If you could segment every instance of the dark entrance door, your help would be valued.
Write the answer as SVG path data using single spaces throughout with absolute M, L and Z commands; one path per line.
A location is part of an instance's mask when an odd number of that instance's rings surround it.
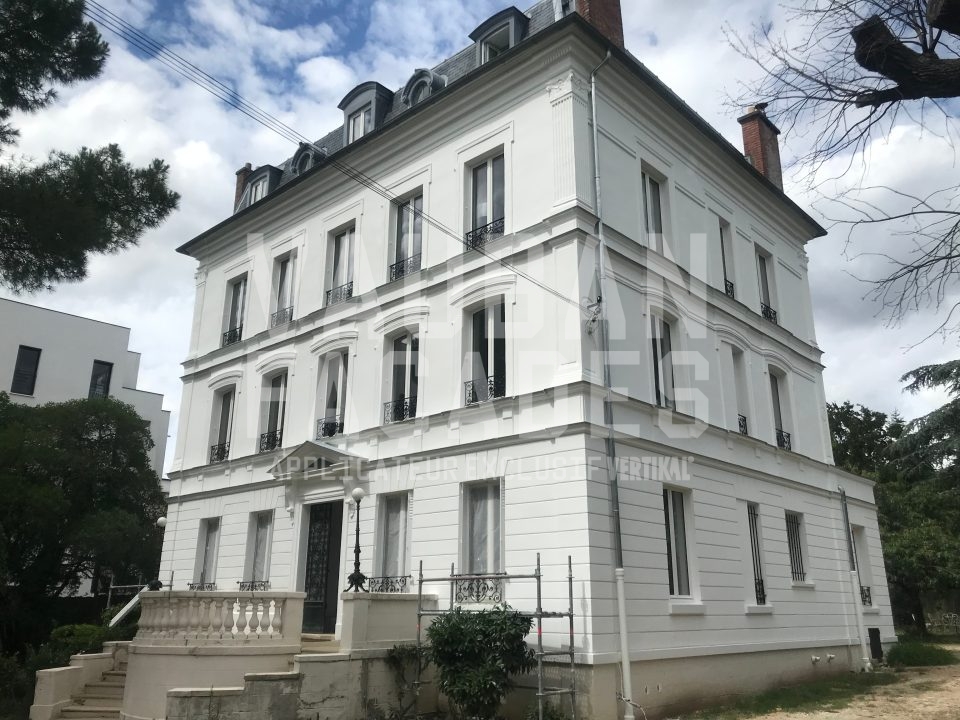
M 310 505 L 304 590 L 306 595 L 304 605 L 303 631 L 307 633 L 334 633 L 336 623 L 338 598 L 341 589 L 340 566 L 340 556 L 343 506 L 342 501 Z

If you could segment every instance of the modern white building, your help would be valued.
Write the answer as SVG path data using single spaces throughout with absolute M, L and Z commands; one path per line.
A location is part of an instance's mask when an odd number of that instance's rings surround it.
M 150 625 L 158 638 L 224 592 L 304 594 L 303 632 L 345 633 L 343 589 L 351 569 L 356 487 L 366 491 L 359 510 L 361 566 L 377 588 L 413 591 L 421 562 L 426 575 L 528 573 L 540 552 L 544 568 L 544 606 L 566 608 L 566 556 L 573 556 L 579 703 L 589 718 L 631 715 L 620 692 L 651 714 L 805 675 L 859 668 L 868 631 L 879 644 L 895 640 L 871 484 L 833 466 L 804 244 L 825 231 L 781 191 L 775 129 L 758 106 L 741 118 L 747 154 L 733 147 L 625 50 L 617 0 L 543 1 L 524 12 L 509 7 L 476 28 L 466 49 L 432 69 L 416 69 L 400 91 L 365 82 L 342 99 L 343 126 L 279 163 L 239 171 L 234 214 L 179 248 L 198 261 L 196 299 L 160 572 L 184 609 Z M 511 606 L 529 609 L 535 601 L 530 584 L 492 583 Z M 839 486 L 846 488 L 859 572 L 850 574 Z M 604 357 L 610 358 L 612 435 L 605 412 Z M 204 671 L 228 660 L 212 656 L 189 667 L 198 688 Z M 131 659 L 153 657 L 149 633 L 131 646 Z M 139 707 L 127 692 L 125 717 L 160 716 Z M 138 674 L 139 699 L 161 670 Z M 608 473 L 608 437 L 615 449 L 617 473 Z M 555 647 L 569 642 L 563 632 L 546 636 Z M 610 351 L 604 354 L 601 293 Z M 445 598 L 446 586 L 435 583 L 423 589 Z
M 128 349 L 130 332 L 128 328 L 7 299 L 0 298 L 0 328 L 3 340 L 0 344 L 0 377 L 3 383 L 0 387 L 15 402 L 34 405 L 93 397 L 113 397 L 132 406 L 149 425 L 154 445 L 151 455 L 152 466 L 159 475 L 163 470 L 170 413 L 162 409 L 163 395 L 137 388 L 141 354 Z

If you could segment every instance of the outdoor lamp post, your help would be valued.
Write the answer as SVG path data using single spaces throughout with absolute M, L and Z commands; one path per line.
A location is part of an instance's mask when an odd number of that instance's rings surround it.
M 357 487 L 352 491 L 351 496 L 356 504 L 356 538 L 354 552 L 354 571 L 348 577 L 348 586 L 346 592 L 352 590 L 355 592 L 360 591 L 369 592 L 364 586 L 367 580 L 366 576 L 360 571 L 359 514 L 360 505 L 365 493 L 362 488 Z

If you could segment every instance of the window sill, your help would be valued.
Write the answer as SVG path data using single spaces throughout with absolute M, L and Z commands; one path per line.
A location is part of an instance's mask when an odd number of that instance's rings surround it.
M 864 615 L 875 615 L 880 613 L 880 608 L 875 606 L 866 606 L 861 608 Z
M 816 584 L 812 581 L 792 581 L 791 586 L 795 589 L 814 589 Z
M 671 598 L 669 602 L 669 614 L 674 615 L 705 615 L 705 607 L 703 603 L 690 599 L 681 599 Z
M 768 615 L 773 614 L 774 610 L 773 606 L 769 604 L 763 605 L 747 604 L 745 607 L 745 615 Z
M 27 394 L 10 391 L 9 395 L 13 397 L 17 397 L 35 399 L 35 395 L 31 394 Z

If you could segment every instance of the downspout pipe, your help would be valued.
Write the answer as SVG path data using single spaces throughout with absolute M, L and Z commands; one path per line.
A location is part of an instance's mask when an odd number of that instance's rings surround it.
M 632 684 L 627 621 L 622 539 L 616 447 L 612 400 L 612 377 L 611 373 L 607 313 L 607 298 L 612 296 L 607 287 L 609 280 L 606 267 L 607 257 L 602 206 L 599 142 L 599 133 L 597 117 L 597 76 L 602 67 L 610 61 L 611 53 L 607 50 L 605 57 L 591 72 L 590 85 L 594 161 L 595 209 L 597 218 L 599 291 L 596 307 L 602 353 L 605 396 L 603 406 L 604 420 L 607 432 L 606 443 L 607 471 L 610 493 L 614 543 L 614 574 L 617 604 L 624 720 L 632 720 L 635 716 L 632 701 Z
M 872 672 L 872 663 L 868 649 L 862 611 L 862 600 L 856 554 L 854 549 L 852 531 L 849 520 L 847 496 L 843 487 L 838 486 L 841 504 L 844 530 L 846 537 L 851 591 L 853 599 L 853 605 L 861 653 L 861 671 Z

